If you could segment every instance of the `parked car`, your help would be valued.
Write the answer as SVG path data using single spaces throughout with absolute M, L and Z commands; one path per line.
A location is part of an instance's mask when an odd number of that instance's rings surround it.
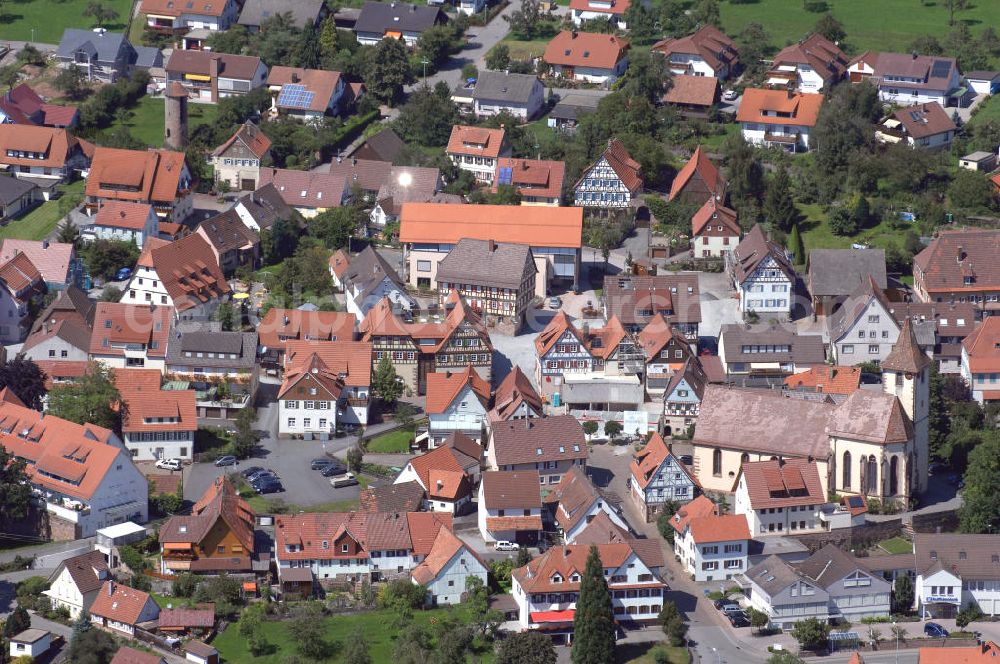
M 732 600 L 725 599 L 714 600 L 713 604 L 716 609 L 722 611 L 724 610 L 726 606 L 732 605 L 738 608 L 738 604 Z
M 284 488 L 280 482 L 276 480 L 269 480 L 260 483 L 253 488 L 260 494 L 265 494 L 283 492 Z
M 280 479 L 277 474 L 269 470 L 264 470 L 247 478 L 248 482 L 252 485 L 256 484 L 267 479 L 278 480 Z
M 347 472 L 347 468 L 341 461 L 335 461 L 321 469 L 320 474 L 324 477 L 330 477 L 342 475 Z
M 738 94 L 735 90 L 729 89 L 725 90 L 722 96 L 723 100 L 728 101 L 733 101 L 738 98 Z
M 155 462 L 155 467 L 159 469 L 164 469 L 172 471 L 179 470 L 182 468 L 182 460 L 178 458 L 172 458 L 170 459 L 160 459 Z
M 689 466 L 693 466 L 693 455 L 680 455 L 679 458 L 682 464 Z
M 132 272 L 131 268 L 125 267 L 121 267 L 116 273 L 115 280 L 119 281 L 123 281 L 128 280 L 132 276 Z
M 219 467 L 236 465 L 237 461 L 236 457 L 232 455 L 225 455 L 218 458 L 215 462 L 215 466 Z
M 553 296 L 548 298 L 548 306 L 553 309 L 558 309 L 561 305 L 561 298 L 557 296 Z
M 745 611 L 741 610 L 727 613 L 728 618 L 733 627 L 744 627 L 752 625 L 748 615 Z
M 515 551 L 519 550 L 519 543 L 501 540 L 495 543 L 494 549 L 497 551 Z
M 331 485 L 335 488 L 340 488 L 350 486 L 358 485 L 359 481 L 352 472 L 348 472 L 341 475 L 335 476 L 330 479 Z
M 251 467 L 244 469 L 241 473 L 244 478 L 248 478 L 253 475 L 260 472 L 266 470 L 262 467 L 258 466 L 251 466 Z
M 311 460 L 310 467 L 313 470 L 321 470 L 335 463 L 334 459 L 326 458 L 319 458 Z
M 924 632 L 926 636 L 933 637 L 949 637 L 949 632 L 938 623 L 929 622 L 924 625 Z

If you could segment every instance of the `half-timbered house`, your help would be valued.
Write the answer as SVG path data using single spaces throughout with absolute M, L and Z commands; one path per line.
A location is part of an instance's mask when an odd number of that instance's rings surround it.
M 595 360 L 587 342 L 586 337 L 580 329 L 576 328 L 564 311 L 560 310 L 536 339 L 536 380 L 545 394 L 557 390 L 562 381 L 562 376 L 567 373 L 586 373 L 594 371 Z
M 773 314 L 790 315 L 793 304 L 793 294 L 796 276 L 790 261 L 781 246 L 767 239 L 761 226 L 757 223 L 733 251 L 725 254 L 727 267 L 739 296 L 740 311 L 744 313 Z
M 574 187 L 574 206 L 610 210 L 620 210 L 628 208 L 634 198 L 642 194 L 643 184 L 639 163 L 632 158 L 618 139 L 610 139 L 607 148 L 595 164 L 586 170 Z

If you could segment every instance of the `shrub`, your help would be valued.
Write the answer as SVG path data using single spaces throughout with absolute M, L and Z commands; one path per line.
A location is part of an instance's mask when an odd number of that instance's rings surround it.
M 192 597 L 197 590 L 199 581 L 195 575 L 190 573 L 184 573 L 179 575 L 173 580 L 171 589 L 174 596 L 181 597 Z
M 803 5 L 804 10 L 813 13 L 823 13 L 829 10 L 828 3 L 824 0 L 804 0 Z

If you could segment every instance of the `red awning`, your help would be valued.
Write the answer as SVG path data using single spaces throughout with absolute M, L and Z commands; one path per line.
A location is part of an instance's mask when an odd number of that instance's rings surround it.
M 568 609 L 570 610 L 539 612 L 533 612 L 529 615 L 532 623 L 545 623 L 572 622 L 574 619 L 575 609 Z
M 257 584 L 254 582 L 244 582 L 242 587 L 244 591 L 249 592 L 256 592 L 257 588 Z

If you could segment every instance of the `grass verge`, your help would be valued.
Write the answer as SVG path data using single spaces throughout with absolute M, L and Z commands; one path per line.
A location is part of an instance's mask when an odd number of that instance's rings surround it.
M 47 201 L 36 207 L 24 216 L 9 223 L 0 229 L 0 239 L 15 239 L 39 241 L 44 239 L 54 231 L 64 216 L 59 209 L 59 199 Z M 84 193 L 85 183 L 82 179 L 69 185 L 58 187 L 65 194 L 80 194 Z
M 409 452 L 410 441 L 414 438 L 414 429 L 401 429 L 382 434 L 370 440 L 367 446 L 368 451 L 374 453 L 405 453 Z
M 151 147 L 162 147 L 164 140 L 164 97 L 141 97 L 137 104 L 129 109 L 133 115 L 125 124 L 133 137 Z M 218 111 L 217 106 L 210 104 L 189 103 L 188 107 L 189 121 L 189 131 L 200 125 L 210 124 L 215 121 Z M 101 135 L 110 134 L 121 123 L 116 119 L 110 127 L 102 130 Z
M 912 543 L 900 537 L 895 537 L 879 542 L 877 546 L 890 554 L 905 554 L 912 553 L 913 551 Z
M 82 15 L 91 0 L 59 0 L 57 2 L 31 1 L 4 2 L 0 11 L 0 34 L 4 41 L 31 41 L 46 44 L 59 44 L 65 28 L 78 28 L 89 29 L 94 26 L 93 19 Z M 121 32 L 125 29 L 132 5 L 131 0 L 105 0 L 102 4 L 115 10 L 118 16 L 102 26 L 112 32 Z

